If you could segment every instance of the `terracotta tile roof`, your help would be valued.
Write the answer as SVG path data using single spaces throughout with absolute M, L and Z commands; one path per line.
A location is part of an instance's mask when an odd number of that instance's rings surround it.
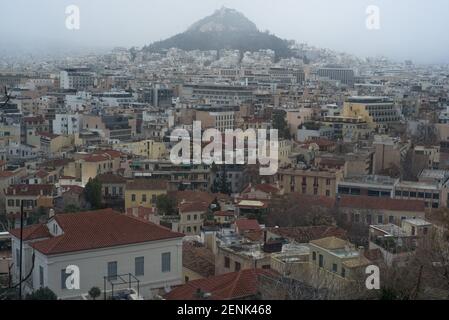
M 299 243 L 309 243 L 310 241 L 328 237 L 333 236 L 343 239 L 346 239 L 347 232 L 343 229 L 337 227 L 331 226 L 310 226 L 308 227 L 289 227 L 273 228 L 269 228 L 268 231 L 281 237 L 288 239 L 293 240 Z
M 101 174 L 96 177 L 99 182 L 102 183 L 114 183 L 118 184 L 122 183 L 126 183 L 127 180 L 123 177 L 118 175 L 112 174 Z
M 184 191 L 171 191 L 167 193 L 172 196 L 176 199 L 176 200 L 178 204 L 185 200 L 191 201 L 195 201 L 204 202 L 211 204 L 215 199 L 215 195 L 212 194 L 207 192 L 197 191 L 186 190 Z
M 36 225 L 34 225 L 27 227 L 23 228 L 23 240 L 26 241 L 51 237 L 51 236 L 46 225 L 40 224 Z M 10 232 L 14 237 L 19 238 L 20 238 L 20 229 L 12 229 L 14 230 L 10 230 Z
M 31 196 L 40 196 L 42 191 L 43 195 L 52 195 L 54 190 L 54 185 L 48 184 L 35 184 L 31 185 L 22 184 L 18 185 L 15 185 L 11 186 L 6 189 L 6 195 L 10 196 L 14 195 Z
M 153 179 L 137 179 L 132 181 L 128 181 L 126 185 L 126 190 L 167 190 L 168 182 L 167 180 Z
M 249 193 L 254 188 L 255 190 L 265 192 L 263 193 L 274 194 L 279 193 L 280 189 L 275 186 L 268 184 L 259 184 L 252 186 L 253 185 L 249 185 L 241 192 L 244 193 Z
M 5 178 L 9 177 L 14 176 L 14 172 L 10 171 L 0 171 L 0 178 Z
M 234 216 L 235 214 L 234 212 L 230 211 L 216 211 L 215 213 L 214 211 L 214 216 Z
M 82 194 L 84 192 L 84 188 L 76 185 L 65 185 L 63 188 L 65 193 L 70 192 L 68 193 Z
M 35 175 L 36 177 L 40 178 L 44 178 L 48 176 L 49 174 L 50 173 L 44 170 L 40 170 L 36 172 Z
M 182 259 L 183 267 L 187 268 L 197 273 L 206 278 L 210 277 L 215 275 L 215 256 L 212 251 L 206 248 L 201 244 L 197 242 L 189 242 L 185 241 L 183 244 L 183 252 Z
M 195 212 L 204 212 L 208 210 L 209 206 L 209 204 L 205 202 L 202 202 L 196 201 L 194 202 L 185 202 L 178 205 L 178 210 L 179 208 L 180 213 Z
M 253 219 L 240 219 L 235 221 L 236 226 L 239 232 L 255 231 L 259 231 L 262 229 L 261 228 L 257 220 Z
M 272 274 L 268 271 L 257 269 L 246 269 L 238 272 L 228 273 L 204 279 L 194 280 L 187 283 L 174 289 L 163 297 L 168 300 L 203 300 L 204 298 L 197 296 L 198 288 L 201 292 L 210 294 L 209 300 L 228 300 L 248 298 L 254 297 L 258 292 L 259 281 L 258 277 L 265 274 Z
M 408 200 L 398 199 L 384 198 L 380 199 L 376 197 L 362 196 L 342 196 L 339 202 L 339 206 L 343 208 L 361 209 L 384 210 L 398 211 L 402 211 L 425 212 L 425 202 L 417 200 Z
M 91 154 L 93 155 L 89 155 L 83 158 L 84 161 L 89 162 L 100 162 L 109 160 L 111 159 L 107 156 L 102 154 Z
M 127 245 L 167 239 L 181 238 L 185 235 L 170 230 L 152 223 L 146 222 L 115 212 L 110 208 L 102 210 L 77 213 L 56 215 L 54 218 L 63 231 L 62 235 L 39 241 L 30 244 L 33 248 L 46 255 L 60 254 L 65 253 Z

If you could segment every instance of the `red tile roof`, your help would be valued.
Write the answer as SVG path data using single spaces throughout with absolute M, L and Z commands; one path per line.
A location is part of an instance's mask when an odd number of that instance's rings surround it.
M 361 209 L 384 210 L 398 211 L 402 211 L 425 212 L 425 202 L 417 200 L 408 200 L 398 199 L 384 198 L 380 199 L 376 197 L 362 196 L 342 196 L 339 202 L 339 206 L 343 208 Z
M 0 178 L 4 178 L 13 176 L 14 174 L 14 172 L 10 171 L 0 171 Z
M 110 208 L 102 210 L 70 214 L 66 214 L 56 215 L 54 218 L 63 231 L 64 234 L 41 241 L 34 242 L 30 244 L 36 250 L 46 255 L 58 254 L 88 250 L 134 244 L 167 239 L 181 238 L 185 235 L 170 230 L 152 223 L 146 222 L 124 215 L 117 213 Z
M 238 219 L 240 220 L 236 220 L 235 224 L 238 229 L 239 232 L 255 231 L 259 231 L 262 229 L 261 228 L 257 220 L 253 219 Z
M 184 285 L 174 288 L 171 292 L 164 296 L 165 299 L 170 300 L 201 300 L 205 299 L 197 295 L 199 289 L 204 293 L 209 293 L 210 295 L 209 300 L 228 300 L 248 298 L 254 297 L 258 293 L 259 281 L 259 276 L 266 274 L 271 274 L 271 272 L 259 269 L 248 269 L 237 272 L 229 273 L 208 278 L 190 281 Z
M 43 195 L 52 195 L 54 189 L 54 185 L 48 184 L 33 184 L 31 185 L 21 184 L 19 185 L 15 185 L 8 187 L 6 191 L 6 195 L 12 196 L 13 195 L 40 196 L 42 190 Z
M 34 225 L 27 227 L 26 226 L 23 230 L 22 236 L 23 234 L 23 240 L 26 241 L 45 238 L 49 238 L 51 236 L 46 226 L 42 224 L 37 224 L 39 225 Z M 12 229 L 14 230 L 10 230 L 10 232 L 14 237 L 19 238 L 20 238 L 20 229 Z
M 214 216 L 234 216 L 235 214 L 234 212 L 230 211 L 216 211 L 215 213 L 214 211 Z
M 64 193 L 71 192 L 69 193 L 82 194 L 84 192 L 84 188 L 76 185 L 64 185 L 63 190 L 64 188 Z
M 101 174 L 96 177 L 99 182 L 102 183 L 118 183 L 116 184 L 126 183 L 127 180 L 123 177 L 119 175 L 111 174 Z
M 195 212 L 205 212 L 208 210 L 209 206 L 210 205 L 206 202 L 200 202 L 196 201 L 194 202 L 186 202 L 179 204 L 178 208 L 179 208 L 180 213 Z
M 342 239 L 346 239 L 347 232 L 343 229 L 337 227 L 331 226 L 311 226 L 307 227 L 289 227 L 273 228 L 269 228 L 268 231 L 280 237 L 288 239 L 293 240 L 299 243 L 307 243 L 313 240 L 334 236 Z
M 100 154 L 96 155 L 89 155 L 83 158 L 84 161 L 89 162 L 100 162 L 110 160 L 110 158 L 108 156 Z
M 190 242 L 184 241 L 182 249 L 183 249 L 183 253 L 182 257 L 183 267 L 187 268 L 199 274 L 204 277 L 209 277 L 215 275 L 215 256 L 211 250 L 206 248 L 201 244 L 197 242 Z
M 256 190 L 264 192 L 264 193 L 273 194 L 279 193 L 280 189 L 275 186 L 268 184 L 258 184 L 253 186 L 249 185 L 247 186 L 242 193 L 247 193 L 251 192 L 252 188 L 254 188 Z
M 206 202 L 210 204 L 215 200 L 215 195 L 208 193 L 209 192 L 197 191 L 186 190 L 184 191 L 173 191 L 167 193 L 172 196 L 176 199 L 176 200 L 178 204 L 182 202 L 183 200 L 194 201 Z

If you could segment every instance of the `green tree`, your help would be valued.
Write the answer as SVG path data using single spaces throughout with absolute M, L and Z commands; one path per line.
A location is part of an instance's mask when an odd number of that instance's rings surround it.
M 27 300 L 57 300 L 57 296 L 56 295 L 52 290 L 47 287 L 43 288 L 41 288 L 35 291 L 31 294 L 28 294 L 26 297 Z
M 88 293 L 90 297 L 94 300 L 96 300 L 96 298 L 98 298 L 101 294 L 101 290 L 97 287 L 92 287 L 89 291 Z
M 89 181 L 86 185 L 84 191 L 86 199 L 91 205 L 92 209 L 101 209 L 102 207 L 102 197 L 101 192 L 102 186 L 100 182 L 97 178 L 93 179 L 89 179 Z
M 177 205 L 176 200 L 172 197 L 168 195 L 162 194 L 164 195 L 159 195 L 156 200 L 156 206 L 158 210 L 158 213 L 164 215 L 175 215 L 176 213 L 176 209 Z
M 273 116 L 272 120 L 273 128 L 278 130 L 278 135 L 280 139 L 290 139 L 291 137 L 288 125 L 286 119 L 286 112 L 283 110 L 274 110 L 273 112 Z
M 31 213 L 27 220 L 27 223 L 31 225 L 32 224 L 36 224 L 40 223 L 42 218 L 45 217 L 47 217 L 47 210 L 43 207 L 39 207 L 37 210 Z

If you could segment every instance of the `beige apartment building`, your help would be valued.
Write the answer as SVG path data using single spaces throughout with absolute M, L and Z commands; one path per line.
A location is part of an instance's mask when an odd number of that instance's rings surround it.
M 278 172 L 278 181 L 285 194 L 297 192 L 301 194 L 310 195 L 332 197 L 332 198 L 336 196 L 337 184 L 343 177 L 343 170 L 336 169 L 322 170 L 309 169 L 305 170 L 292 168 L 287 169 L 280 169 Z

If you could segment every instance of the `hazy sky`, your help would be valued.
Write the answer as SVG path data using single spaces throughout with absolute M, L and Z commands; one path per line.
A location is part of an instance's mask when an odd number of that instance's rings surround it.
M 391 58 L 400 60 L 409 59 L 422 63 L 449 63 L 449 0 L 159 0 L 0 0 L 0 49 L 7 47 L 31 50 L 55 48 L 59 46 L 107 47 L 112 46 L 141 46 L 182 32 L 194 22 L 224 5 L 239 10 L 257 25 L 260 30 L 268 30 L 282 38 L 292 39 L 314 45 L 364 56 L 386 55 Z M 80 7 L 81 26 L 80 30 L 70 31 L 65 28 L 65 7 L 71 3 Z M 365 23 L 367 16 L 366 12 L 367 5 L 377 5 L 380 9 L 380 30 L 367 30 Z

